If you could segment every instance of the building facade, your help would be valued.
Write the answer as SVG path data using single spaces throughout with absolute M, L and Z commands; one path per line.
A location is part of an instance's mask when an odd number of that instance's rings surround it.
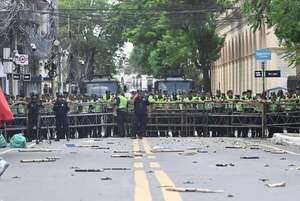
M 224 47 L 221 49 L 220 57 L 213 65 L 211 71 L 211 84 L 213 94 L 217 90 L 224 92 L 228 90 L 233 90 L 235 94 L 240 95 L 244 91 L 249 89 L 253 91 L 253 94 L 262 93 L 263 87 L 263 83 L 262 78 L 255 78 L 255 71 L 261 70 L 261 61 L 256 61 L 256 56 L 255 54 L 256 50 L 268 48 L 272 51 L 272 60 L 266 62 L 266 70 L 281 70 L 281 77 L 277 78 L 265 78 L 265 90 L 271 90 L 278 87 L 287 88 L 287 82 L 288 76 L 296 74 L 296 70 L 288 66 L 288 64 L 282 57 L 282 50 L 279 46 L 279 42 L 274 33 L 274 29 L 264 25 L 258 30 L 254 32 L 244 19 L 241 18 L 240 8 L 233 9 L 235 10 L 228 11 L 221 16 L 220 17 L 224 19 L 228 19 L 228 23 L 224 23 L 218 27 L 218 35 L 225 37 Z
M 9 26 L 0 27 L 0 56 L 1 60 L 0 65 L 0 85 L 8 95 L 23 95 L 28 96 L 32 91 L 41 94 L 45 91 L 44 88 L 51 85 L 45 65 L 51 61 L 49 59 L 53 53 L 52 50 L 54 40 L 57 38 L 58 26 L 58 19 L 51 13 L 57 8 L 58 0 L 40 1 L 23 0 L 17 1 L 11 1 L 5 0 L 0 2 L 0 25 L 8 24 Z M 28 55 L 28 65 L 19 66 L 16 62 L 17 56 L 21 54 Z M 22 78 L 24 74 L 31 74 L 31 79 L 26 81 Z M 13 74 L 20 75 L 20 80 L 13 79 L 11 75 Z M 9 18 L 8 11 L 11 8 L 14 17 Z M 6 17 L 11 21 L 5 23 Z

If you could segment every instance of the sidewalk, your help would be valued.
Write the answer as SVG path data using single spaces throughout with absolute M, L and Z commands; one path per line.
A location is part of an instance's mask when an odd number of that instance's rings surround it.
M 300 132 L 299 134 L 283 133 L 276 133 L 271 140 L 272 142 L 276 144 L 288 145 L 299 146 L 300 148 Z

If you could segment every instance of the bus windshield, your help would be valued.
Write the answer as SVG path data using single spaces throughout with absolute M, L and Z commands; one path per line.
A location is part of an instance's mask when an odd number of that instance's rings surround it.
M 183 81 L 158 81 L 156 84 L 156 90 L 161 91 L 165 91 L 169 94 L 181 92 L 188 92 L 192 90 L 192 82 L 187 80 Z
M 105 95 L 106 91 L 110 91 L 112 94 L 116 94 L 118 89 L 118 83 L 116 82 L 94 82 L 88 83 L 88 82 L 84 84 L 84 87 L 85 95 L 89 96 L 94 95 L 101 96 Z

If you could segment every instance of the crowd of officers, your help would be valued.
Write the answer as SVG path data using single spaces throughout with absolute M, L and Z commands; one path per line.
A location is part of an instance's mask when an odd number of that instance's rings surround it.
M 244 91 L 240 96 L 236 95 L 230 90 L 225 94 L 218 90 L 213 97 L 210 93 L 198 92 L 194 91 L 187 93 L 181 92 L 170 94 L 167 92 L 148 92 L 138 91 L 126 94 L 122 93 L 118 94 L 111 94 L 108 90 L 103 97 L 91 96 L 74 96 L 66 94 L 57 95 L 57 99 L 53 99 L 49 96 L 43 94 L 40 98 L 37 94 L 32 94 L 30 98 L 18 97 L 7 97 L 11 106 L 12 111 L 16 115 L 28 115 L 28 122 L 27 137 L 31 140 L 40 135 L 34 133 L 32 129 L 39 126 L 39 118 L 41 114 L 55 114 L 56 118 L 56 131 L 57 140 L 65 136 L 68 139 L 73 136 L 74 130 L 70 131 L 68 124 L 67 115 L 69 113 L 81 114 L 82 113 L 93 113 L 112 112 L 116 114 L 117 130 L 117 136 L 124 137 L 126 132 L 125 123 L 127 118 L 128 112 L 132 112 L 134 117 L 132 120 L 134 124 L 134 133 L 139 137 L 146 135 L 146 130 L 147 118 L 151 112 L 158 110 L 163 110 L 167 111 L 176 110 L 193 110 L 199 112 L 226 113 L 240 112 L 247 113 L 257 113 L 263 110 L 270 113 L 291 112 L 300 110 L 300 87 L 295 90 L 286 92 L 280 91 L 273 93 L 268 97 L 264 94 L 253 95 L 251 90 Z M 206 133 L 212 132 L 212 136 L 225 136 L 224 128 L 213 128 Z M 238 130 L 239 136 L 246 137 L 250 129 L 244 128 Z M 269 137 L 275 132 L 283 132 L 283 128 L 269 128 Z M 261 129 L 251 129 L 252 134 L 256 136 L 261 136 Z M 287 130 L 290 132 L 298 132 L 298 127 Z M 81 137 L 87 137 L 86 130 L 83 129 Z M 203 129 L 199 129 L 197 134 L 204 133 Z M 106 132 L 105 136 L 109 136 L 110 129 Z M 228 135 L 233 136 L 232 129 Z M 114 120 L 108 119 L 109 123 Z

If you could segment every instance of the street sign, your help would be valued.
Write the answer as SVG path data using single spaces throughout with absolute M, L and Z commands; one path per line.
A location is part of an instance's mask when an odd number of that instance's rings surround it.
M 260 50 L 256 50 L 256 60 L 264 61 L 269 60 L 271 60 L 272 56 L 272 53 L 270 49 L 258 49 Z
M 28 57 L 29 59 L 28 55 L 24 54 L 20 54 L 17 60 L 16 59 L 16 64 L 21 65 L 28 65 L 29 64 Z
M 263 76 L 262 71 L 255 71 L 255 78 L 261 78 Z
M 268 77 L 281 77 L 281 71 L 279 70 L 269 70 L 268 72 L 267 70 L 265 76 Z
M 24 74 L 23 76 L 23 80 L 26 81 L 31 81 L 31 74 Z
M 20 80 L 21 79 L 21 75 L 19 74 L 13 74 L 13 80 Z

